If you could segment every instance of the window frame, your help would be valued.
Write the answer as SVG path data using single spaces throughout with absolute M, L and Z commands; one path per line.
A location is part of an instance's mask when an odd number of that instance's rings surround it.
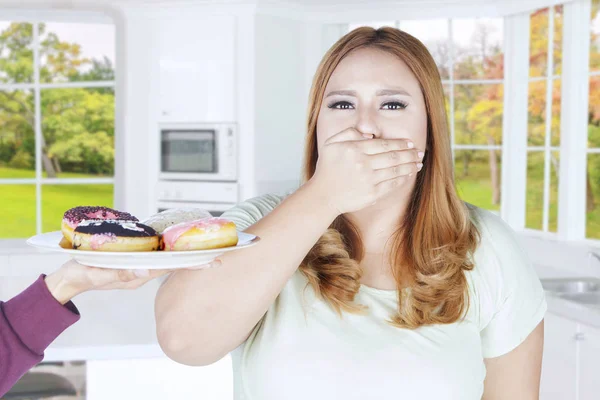
M 36 209 L 36 234 L 42 233 L 42 186 L 47 185 L 73 185 L 84 184 L 88 185 L 113 184 L 113 203 L 115 208 L 119 208 L 123 183 L 118 177 L 122 168 L 119 161 L 123 156 L 122 140 L 118 139 L 123 122 L 122 113 L 118 111 L 122 100 L 121 80 L 123 64 L 121 57 L 120 39 L 122 28 L 120 19 L 106 13 L 79 10 L 75 11 L 62 11 L 42 10 L 35 12 L 28 10 L 3 10 L 2 21 L 29 23 L 33 25 L 33 39 L 32 43 L 33 57 L 33 83 L 12 83 L 8 84 L 0 83 L 0 90 L 32 90 L 34 97 L 35 124 L 34 128 L 35 148 L 35 178 L 0 178 L 0 189 L 14 185 L 35 185 Z M 115 171 L 113 177 L 67 178 L 44 178 L 42 163 L 41 92 L 45 90 L 72 88 L 100 88 L 110 88 L 114 89 L 115 115 L 114 123 L 115 135 Z M 115 26 L 115 79 L 108 81 L 91 81 L 44 83 L 40 82 L 40 71 L 41 67 L 39 49 L 39 24 L 49 22 L 53 23 L 106 24 Z M 1 238 L 0 247 L 13 246 L 15 241 L 23 238 Z
M 548 55 L 552 58 L 549 71 L 544 77 L 529 77 L 530 15 L 538 8 L 504 16 L 504 37 L 503 46 L 505 66 L 503 80 L 465 81 L 454 80 L 452 74 L 441 83 L 449 86 L 450 124 L 453 151 L 461 149 L 489 149 L 491 146 L 455 145 L 454 126 L 454 85 L 468 83 L 502 83 L 504 87 L 504 108 L 503 125 L 501 185 L 501 204 L 500 215 L 516 231 L 534 239 L 548 239 L 553 247 L 558 243 L 581 245 L 588 249 L 600 248 L 600 239 L 586 238 L 586 188 L 587 154 L 600 154 L 600 149 L 587 149 L 587 115 L 589 95 L 589 77 L 600 75 L 600 71 L 589 72 L 589 52 L 592 0 L 554 1 L 539 8 L 549 7 L 549 34 L 554 35 L 554 6 L 563 5 L 563 43 L 569 44 L 562 47 L 561 75 L 557 76 L 553 70 L 553 54 L 554 40 L 549 41 Z M 547 84 L 546 93 L 546 116 L 552 107 L 552 84 L 557 79 L 561 80 L 561 91 L 560 146 L 552 146 L 549 133 L 550 123 L 546 126 L 545 146 L 528 146 L 528 87 L 530 82 L 545 80 Z M 526 228 L 527 158 L 529 150 L 545 152 L 544 189 L 544 221 L 542 230 Z M 556 233 L 548 232 L 549 216 L 549 155 L 551 151 L 560 151 L 560 168 L 558 172 L 558 220 Z M 448 19 L 449 39 L 452 48 L 452 21 L 460 16 L 452 14 Z M 449 68 L 453 68 L 454 53 L 451 49 Z M 401 29 L 402 19 L 397 26 Z M 580 21 L 589 21 L 585 25 Z

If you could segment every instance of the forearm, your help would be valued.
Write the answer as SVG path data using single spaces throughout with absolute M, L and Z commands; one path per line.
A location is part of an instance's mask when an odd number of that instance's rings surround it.
M 79 319 L 78 311 L 72 303 L 65 306 L 61 305 L 52 295 L 46 286 L 43 275 L 31 286 L 14 298 L 5 303 L 0 303 L 0 396 L 11 388 L 18 379 L 33 366 L 42 360 L 45 349 L 52 341 L 68 327 Z
M 276 298 L 309 251 L 336 216 L 309 184 L 303 187 L 289 197 L 274 210 L 246 231 L 261 237 L 260 242 L 254 247 L 224 254 L 221 258 L 221 267 L 198 271 L 180 271 L 173 274 L 158 292 L 156 303 L 157 328 L 159 340 L 168 355 L 177 361 L 188 364 L 207 364 L 215 361 L 242 343 Z

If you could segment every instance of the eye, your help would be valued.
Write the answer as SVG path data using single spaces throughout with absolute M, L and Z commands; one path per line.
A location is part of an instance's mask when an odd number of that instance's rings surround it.
M 337 101 L 339 102 L 335 102 L 328 105 L 328 108 L 333 109 L 345 109 L 343 110 L 353 109 L 354 107 L 350 102 L 346 101 Z
M 392 102 L 387 102 L 382 105 L 382 109 L 387 110 L 398 110 L 405 109 L 408 105 L 407 103 L 398 101 L 390 101 Z

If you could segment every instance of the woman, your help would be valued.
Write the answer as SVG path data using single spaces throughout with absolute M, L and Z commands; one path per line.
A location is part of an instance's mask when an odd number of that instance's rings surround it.
M 4 303 L 0 301 L 0 398 L 32 367 L 42 361 L 46 348 L 66 329 L 80 319 L 80 314 L 71 299 L 77 295 L 90 290 L 125 289 L 135 289 L 152 279 L 166 273 L 166 271 L 154 270 L 111 270 L 83 266 L 74 261 L 69 261 L 56 271 L 48 276 L 42 275 L 27 289 L 12 299 Z
M 435 62 L 421 42 L 400 30 L 360 28 L 342 37 L 325 55 L 314 78 L 309 107 L 304 185 L 285 199 L 270 195 L 248 201 L 222 215 L 263 240 L 257 246 L 221 257 L 222 266 L 193 276 L 185 271 L 173 274 L 157 295 L 156 312 L 159 342 L 168 356 L 181 363 L 206 366 L 232 351 L 236 399 L 481 399 L 533 399 L 538 397 L 546 304 L 541 284 L 510 228 L 498 216 L 461 202 L 454 188 L 451 151 L 442 87 Z

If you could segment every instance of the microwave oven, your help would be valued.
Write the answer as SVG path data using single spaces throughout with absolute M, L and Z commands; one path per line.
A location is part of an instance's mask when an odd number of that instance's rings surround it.
M 237 134 L 234 124 L 179 123 L 159 124 L 160 150 L 160 163 L 159 179 L 164 180 L 225 181 L 237 181 Z

